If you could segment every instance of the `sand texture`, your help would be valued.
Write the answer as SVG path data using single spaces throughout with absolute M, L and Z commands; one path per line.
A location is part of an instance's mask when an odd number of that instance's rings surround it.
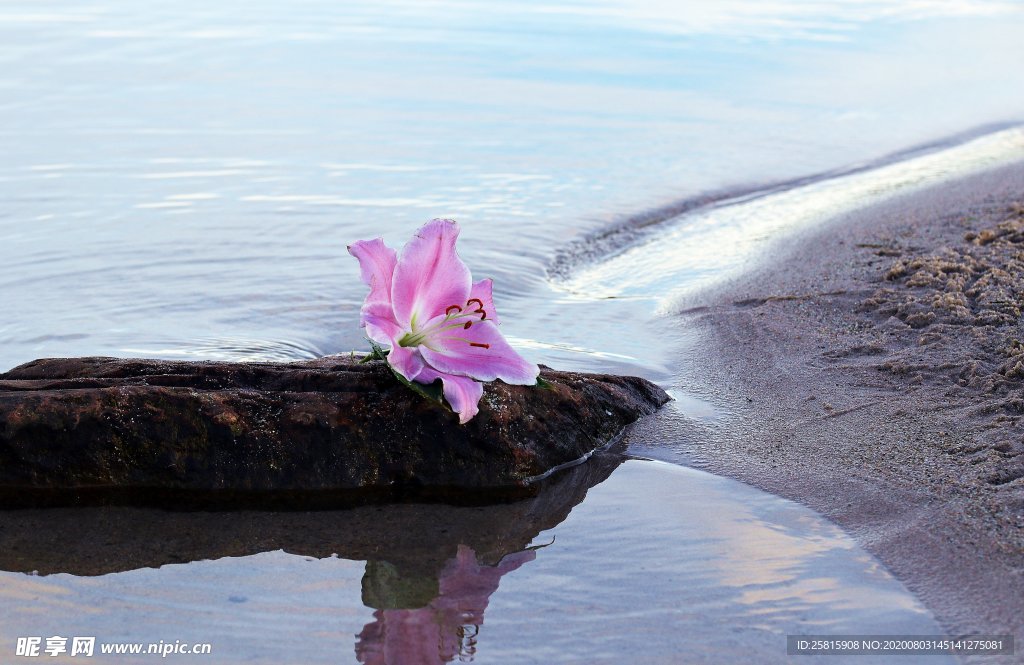
M 730 408 L 731 416 L 688 441 L 699 465 L 810 505 L 843 526 L 918 594 L 950 632 L 1013 632 L 1024 638 L 1024 327 L 1024 165 L 1001 169 L 892 199 L 834 220 L 774 249 L 769 261 L 740 280 L 686 304 L 678 316 L 696 337 L 686 381 Z

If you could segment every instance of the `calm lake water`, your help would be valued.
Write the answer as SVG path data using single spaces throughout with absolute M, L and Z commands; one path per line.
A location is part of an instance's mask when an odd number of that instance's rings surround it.
M 603 335 L 608 320 L 534 310 L 551 297 L 546 271 L 559 249 L 611 222 L 696 195 L 777 181 L 843 167 L 991 122 L 1012 121 L 1023 117 L 1024 10 L 1018 3 L 951 0 L 844 2 L 644 2 L 550 3 L 376 2 L 168 2 L 8 1 L 0 5 L 0 274 L 5 314 L 0 324 L 0 369 L 42 356 L 97 354 L 180 357 L 297 358 L 365 346 L 355 320 L 363 289 L 345 244 L 377 234 L 398 245 L 430 217 L 454 217 L 465 226 L 460 251 L 477 273 L 493 275 L 508 334 L 528 343 L 538 360 L 569 367 L 603 364 L 602 352 L 638 356 L 643 344 L 627 344 L 640 327 L 615 321 L 614 335 Z
M 452 217 L 464 224 L 460 251 L 477 276 L 493 276 L 506 334 L 532 359 L 562 368 L 634 373 L 677 390 L 679 417 L 727 417 L 675 384 L 686 341 L 668 316 L 681 296 L 742 269 L 788 231 L 857 204 L 1024 156 L 1023 117 L 1024 8 L 1017 2 L 954 0 L 643 2 L 247 2 L 11 1 L 0 6 L 0 371 L 37 357 L 87 355 L 288 360 L 366 347 L 356 320 L 364 289 L 344 246 L 379 234 L 398 246 L 428 218 Z M 378 559 L 317 529 L 402 520 L 422 534 L 457 516 L 393 507 L 376 517 L 323 512 L 287 529 L 289 517 L 110 512 L 4 514 L 5 534 L 30 554 L 1 561 L 0 649 L 18 635 L 95 634 L 104 639 L 213 641 L 221 662 L 420 662 L 381 656 L 394 648 L 485 662 L 618 662 L 644 654 L 644 662 L 729 661 L 755 651 L 760 662 L 783 660 L 786 632 L 940 631 L 908 592 L 838 530 L 809 511 L 733 482 L 665 464 L 629 460 L 600 483 L 578 470 L 571 485 L 594 486 L 515 537 L 470 529 L 425 551 L 409 543 Z M 665 219 L 652 229 L 588 243 L 599 230 L 642 219 Z M 139 541 L 167 519 L 175 546 L 138 554 Z M 65 525 L 76 537 L 42 546 L 30 526 Z M 489 508 L 486 524 L 514 522 L 508 506 Z M 81 545 L 85 551 L 48 561 L 43 553 Z M 395 541 L 395 531 L 371 531 L 379 548 Z M 884 160 L 885 155 L 932 143 L 934 148 Z M 689 201 L 716 200 L 677 216 Z

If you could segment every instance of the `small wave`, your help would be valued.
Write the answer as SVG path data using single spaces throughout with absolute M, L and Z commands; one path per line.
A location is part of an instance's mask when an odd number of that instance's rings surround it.
M 132 355 L 157 358 L 187 358 L 201 360 L 284 362 L 317 358 L 326 354 L 316 345 L 307 341 L 289 340 L 266 340 L 235 337 L 237 338 L 208 338 L 170 344 L 155 344 L 143 347 L 122 348 L 121 352 Z
M 656 300 L 660 312 L 666 312 L 680 296 L 742 271 L 759 252 L 767 251 L 771 243 L 792 233 L 861 206 L 945 180 L 1024 159 L 1024 125 L 1003 125 L 998 131 L 976 132 L 908 150 L 865 164 L 784 183 L 696 197 L 634 217 L 563 249 L 548 269 L 553 288 L 587 299 L 628 298 Z

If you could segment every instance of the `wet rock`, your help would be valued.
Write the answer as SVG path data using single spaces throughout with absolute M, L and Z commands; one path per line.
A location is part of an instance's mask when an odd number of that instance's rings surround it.
M 0 374 L 0 506 L 109 502 L 205 507 L 222 504 L 335 505 L 401 498 L 436 498 L 471 502 L 533 493 L 527 480 L 582 457 L 612 440 L 626 425 L 669 400 L 666 394 L 648 381 L 634 377 L 542 371 L 550 389 L 489 383 L 477 418 L 461 426 L 455 416 L 401 385 L 382 362 L 359 364 L 345 355 L 302 362 L 268 363 L 186 362 L 106 358 L 41 359 Z

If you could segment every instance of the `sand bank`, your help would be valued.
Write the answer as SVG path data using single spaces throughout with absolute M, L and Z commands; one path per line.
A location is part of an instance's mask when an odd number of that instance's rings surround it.
M 677 315 L 697 339 L 685 364 L 684 384 L 727 405 L 733 416 L 693 433 L 693 423 L 670 425 L 686 436 L 688 453 L 698 465 L 809 505 L 841 525 L 919 595 L 950 632 L 1014 633 L 1024 638 L 1024 327 L 1024 164 L 940 184 L 833 220 L 780 247 L 769 261 L 733 283 L 688 302 Z

